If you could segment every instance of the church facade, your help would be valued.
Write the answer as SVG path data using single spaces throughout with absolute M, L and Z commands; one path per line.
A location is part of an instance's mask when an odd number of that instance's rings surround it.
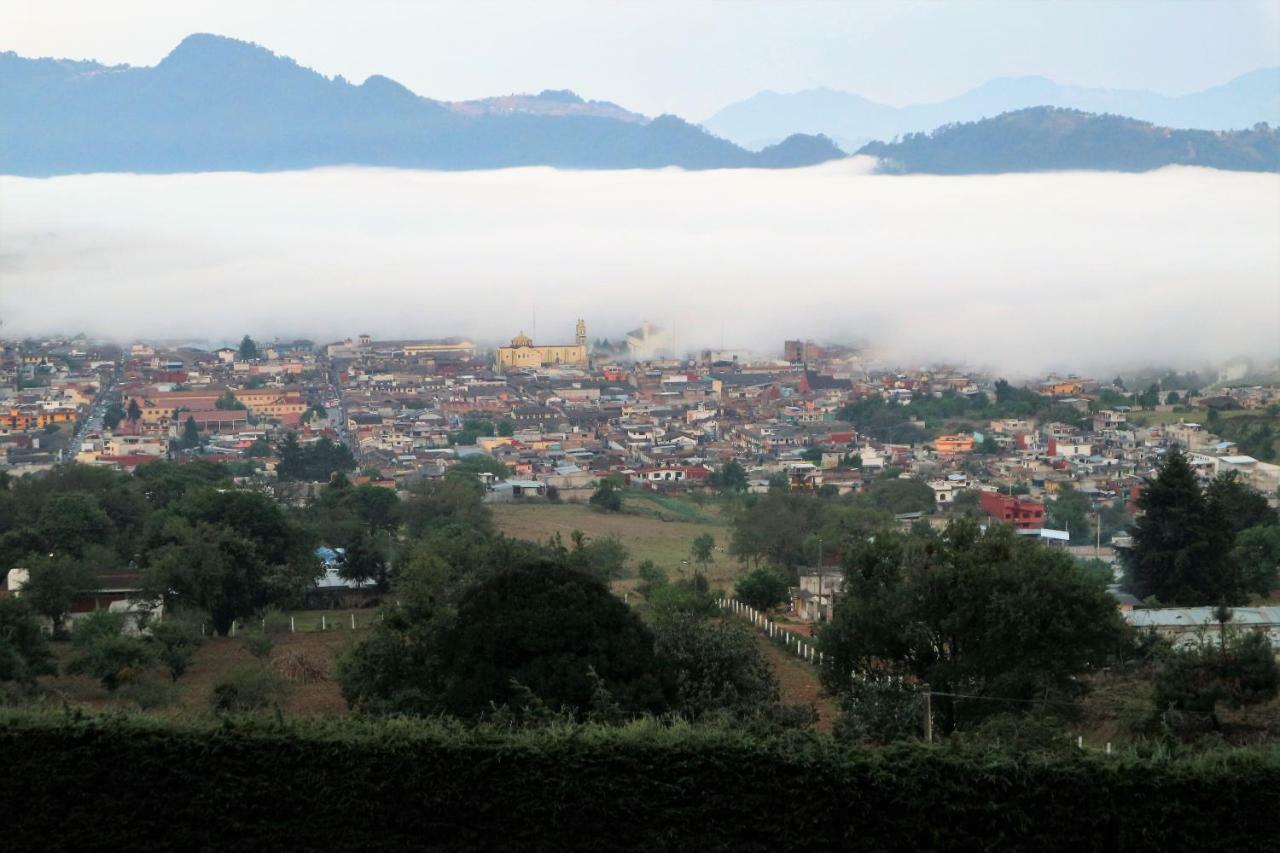
M 495 351 L 494 370 L 501 371 L 516 369 L 563 366 L 589 367 L 589 361 L 585 322 L 579 318 L 576 328 L 576 342 L 571 345 L 535 345 L 530 338 L 522 333 L 513 338 L 510 345 L 500 347 Z

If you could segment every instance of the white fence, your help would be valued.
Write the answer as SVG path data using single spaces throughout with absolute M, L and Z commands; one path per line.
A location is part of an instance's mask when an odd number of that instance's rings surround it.
M 721 609 L 748 620 L 772 640 L 800 658 L 816 666 L 822 666 L 824 662 L 824 653 L 818 649 L 811 639 L 784 629 L 777 623 L 769 619 L 767 615 L 733 598 L 718 598 L 717 603 Z

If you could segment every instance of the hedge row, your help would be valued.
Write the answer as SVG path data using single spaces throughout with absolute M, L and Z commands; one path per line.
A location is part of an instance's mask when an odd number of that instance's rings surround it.
M 641 726 L 619 729 L 585 727 L 498 736 L 409 722 L 308 724 L 163 722 L 133 717 L 82 718 L 5 711 L 0 717 L 0 836 L 6 849 L 451 850 L 968 850 L 1105 850 L 1262 849 L 1275 841 L 1275 820 L 1280 811 L 1280 751 L 1229 751 L 1191 760 L 1088 755 L 1030 758 L 964 753 L 942 747 L 906 746 L 877 750 L 845 749 L 818 735 L 760 741 L 729 733 Z

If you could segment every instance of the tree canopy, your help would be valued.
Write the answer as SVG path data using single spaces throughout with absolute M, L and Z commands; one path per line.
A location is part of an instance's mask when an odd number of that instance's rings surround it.
M 1010 710 L 1007 703 L 981 701 L 981 697 L 1023 700 L 1052 697 L 1072 699 L 1082 690 L 1077 675 L 1102 663 L 1120 648 L 1125 631 L 1113 601 L 1098 578 L 1078 567 L 1069 556 L 1018 536 L 1005 525 L 982 531 L 973 520 L 957 519 L 941 535 L 885 533 L 853 547 L 845 557 L 845 587 L 836 604 L 833 621 L 819 635 L 828 663 L 822 675 L 829 688 L 847 690 L 852 673 L 902 675 L 929 685 L 936 692 L 971 697 L 939 696 L 934 704 L 943 731 L 994 712 Z
M 1184 454 L 1174 447 L 1166 456 L 1154 477 L 1147 480 L 1137 503 L 1141 513 L 1131 528 L 1135 546 L 1125 552 L 1126 587 L 1140 598 L 1154 597 L 1162 603 L 1172 605 L 1244 604 L 1251 593 L 1264 593 L 1271 578 L 1236 559 L 1233 550 L 1237 534 L 1244 529 L 1275 524 L 1276 515 L 1263 498 L 1231 476 L 1219 477 L 1203 490 Z

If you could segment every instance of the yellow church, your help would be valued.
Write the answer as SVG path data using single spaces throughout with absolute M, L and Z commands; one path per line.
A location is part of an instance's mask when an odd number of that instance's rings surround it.
M 579 318 L 576 328 L 576 343 L 572 345 L 557 345 L 535 346 L 530 338 L 521 333 L 513 338 L 510 345 L 500 347 L 496 350 L 494 365 L 497 372 L 513 369 L 555 366 L 570 366 L 589 367 L 589 362 L 585 322 Z

